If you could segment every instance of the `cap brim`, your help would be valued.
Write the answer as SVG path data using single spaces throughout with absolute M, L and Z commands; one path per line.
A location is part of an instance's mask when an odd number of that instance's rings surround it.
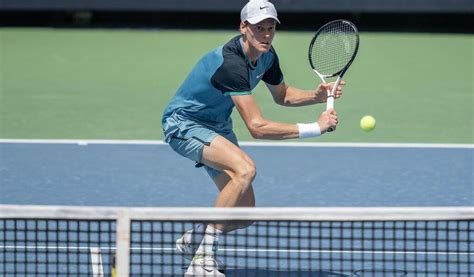
M 271 18 L 275 20 L 276 20 L 279 24 L 280 22 L 277 17 L 271 15 L 265 14 L 266 15 L 262 15 L 247 19 L 248 22 L 252 24 L 256 24 L 266 19 Z

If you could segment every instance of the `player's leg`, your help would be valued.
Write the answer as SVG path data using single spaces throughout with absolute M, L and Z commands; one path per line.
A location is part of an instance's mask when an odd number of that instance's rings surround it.
M 222 136 L 218 136 L 213 139 L 211 143 L 203 148 L 203 150 L 201 162 L 221 172 L 225 172 L 229 179 L 228 181 L 224 175 L 220 181 L 226 184 L 221 184 L 222 189 L 216 199 L 215 207 L 237 207 L 241 198 L 247 196 L 247 192 L 251 187 L 253 180 L 256 175 L 256 168 L 254 163 L 251 159 L 245 152 L 232 142 Z
M 198 224 L 192 229 L 187 231 L 177 242 L 177 247 L 179 252 L 188 254 L 193 253 L 192 249 L 196 249 L 197 245 L 191 245 L 191 242 L 196 242 L 198 237 L 202 237 L 201 233 L 204 233 L 206 225 L 202 224 Z M 219 190 L 222 191 L 232 180 L 227 170 L 220 171 L 220 170 L 205 166 L 205 168 L 209 175 L 213 180 Z M 246 190 L 238 201 L 236 207 L 255 207 L 255 197 L 252 185 Z M 235 224 L 225 226 L 225 232 L 231 231 L 237 229 L 244 228 L 252 224 L 254 222 L 239 222 Z M 223 137 L 238 146 L 237 138 L 232 132 Z M 245 154 L 244 157 L 249 164 L 254 162 Z M 199 167 L 204 164 L 198 164 Z
M 246 190 L 237 204 L 236 207 L 255 207 L 255 198 L 254 191 L 252 185 L 251 185 L 248 190 Z M 220 191 L 221 191 L 232 181 L 229 175 L 226 171 L 222 171 L 217 177 L 213 178 L 213 180 L 219 190 Z
M 256 174 L 255 165 L 248 155 L 232 142 L 221 136 L 216 136 L 210 144 L 205 146 L 203 150 L 201 162 L 221 172 L 222 173 L 214 178 L 221 190 L 216 198 L 215 207 L 236 207 L 240 205 L 254 205 L 255 201 L 252 186 L 252 182 Z M 217 250 L 217 246 L 220 235 L 225 232 L 236 229 L 237 227 L 219 223 L 207 225 L 202 241 L 195 254 L 214 255 Z
M 216 169 L 206 166 L 206 169 L 209 175 L 213 180 L 217 187 L 218 187 L 219 191 L 223 191 L 226 186 L 232 182 L 230 174 L 227 170 L 220 171 Z M 249 189 L 246 190 L 237 203 L 236 207 L 255 207 L 255 197 L 253 189 L 252 184 L 250 184 Z M 240 222 L 233 224 L 226 224 L 224 232 L 228 232 L 237 229 L 244 228 L 252 224 L 254 222 Z M 238 141 L 236 135 L 232 132 L 224 135 L 224 137 L 238 147 L 239 147 Z M 246 154 L 242 156 L 248 163 L 253 164 L 253 162 L 249 156 Z
M 186 231 L 176 242 L 177 251 L 183 255 L 188 259 L 192 259 L 193 256 L 203 240 L 207 228 L 207 224 L 203 223 L 200 223 L 195 225 L 193 229 Z M 229 176 L 225 171 L 221 172 L 210 168 L 206 168 L 208 172 L 211 176 L 216 176 L 213 179 L 220 192 L 222 191 L 231 180 Z M 240 199 L 237 205 L 239 207 L 255 207 L 255 198 L 253 188 L 251 185 L 250 187 Z M 238 229 L 243 229 L 254 223 L 251 221 L 243 221 L 229 224 L 226 224 L 223 231 L 226 233 Z M 224 264 L 222 261 L 218 261 L 219 268 L 223 268 Z
M 210 177 L 211 177 L 221 193 L 225 190 L 228 185 L 232 185 L 232 172 L 228 170 L 221 170 L 207 166 L 206 165 L 206 169 Z M 255 197 L 252 185 L 250 182 L 248 189 L 244 191 L 235 207 L 255 207 Z M 224 232 L 228 232 L 240 228 L 244 228 L 253 223 L 251 222 L 239 222 L 235 224 L 227 224 L 221 228 Z M 241 152 L 236 135 L 232 132 L 229 133 L 222 135 L 228 141 L 235 145 Z M 250 157 L 246 153 L 242 151 L 241 156 L 245 161 L 247 163 L 254 166 L 254 163 Z M 215 205 L 218 206 L 217 200 Z M 219 197 L 216 199 L 219 200 Z
M 239 200 L 236 207 L 255 207 L 255 196 L 252 184 L 244 193 Z M 215 177 L 213 179 L 220 192 L 232 181 L 230 177 L 225 170 Z M 254 223 L 251 221 L 243 221 L 224 225 L 224 232 L 229 232 L 237 229 L 241 229 L 245 228 L 249 226 Z
M 221 174 L 223 177 L 218 178 L 221 189 L 215 203 L 215 207 L 235 207 L 243 204 L 252 206 L 256 203 L 251 185 L 256 173 L 255 165 L 248 155 L 232 142 L 221 136 L 216 136 L 210 143 L 205 145 L 202 151 L 202 155 L 200 162 L 221 172 L 224 172 L 227 177 Z M 218 247 L 219 236 L 226 230 L 226 226 L 222 224 L 210 224 L 206 226 L 200 245 L 195 252 L 193 260 L 188 268 L 187 274 L 198 273 L 202 270 L 217 272 L 218 265 L 215 261 L 215 257 Z

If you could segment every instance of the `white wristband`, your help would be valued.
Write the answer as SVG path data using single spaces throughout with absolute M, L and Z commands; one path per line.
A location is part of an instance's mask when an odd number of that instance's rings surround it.
M 321 131 L 319 126 L 318 123 L 315 122 L 315 123 L 306 124 L 302 123 L 297 123 L 297 125 L 299 129 L 299 138 L 303 138 L 316 137 L 321 135 Z

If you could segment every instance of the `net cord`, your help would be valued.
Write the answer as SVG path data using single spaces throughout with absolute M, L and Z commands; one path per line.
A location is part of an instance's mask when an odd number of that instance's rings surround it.
M 387 221 L 408 220 L 412 221 L 443 220 L 474 220 L 474 206 L 464 207 L 331 207 L 327 208 L 321 207 L 297 207 L 293 208 L 267 207 L 248 208 L 244 207 L 235 208 L 181 207 L 98 207 L 76 206 L 20 205 L 0 205 L 0 218 L 15 218 L 70 219 L 115 220 L 121 218 L 126 222 L 130 220 L 247 220 L 276 220 L 299 221 Z

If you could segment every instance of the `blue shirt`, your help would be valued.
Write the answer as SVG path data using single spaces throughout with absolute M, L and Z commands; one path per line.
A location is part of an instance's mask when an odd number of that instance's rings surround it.
M 162 122 L 165 133 L 165 141 L 169 141 L 170 137 L 179 129 L 184 130 L 183 121 L 193 121 L 218 133 L 226 133 L 232 130 L 231 114 L 234 106 L 231 95 L 250 95 L 260 80 L 272 85 L 277 85 L 283 83 L 283 75 L 280 68 L 278 57 L 273 47 L 267 52 L 262 54 L 255 65 L 250 62 L 243 51 L 241 39 L 238 35 L 225 44 L 204 55 L 197 63 L 177 91 L 166 108 L 163 114 Z

